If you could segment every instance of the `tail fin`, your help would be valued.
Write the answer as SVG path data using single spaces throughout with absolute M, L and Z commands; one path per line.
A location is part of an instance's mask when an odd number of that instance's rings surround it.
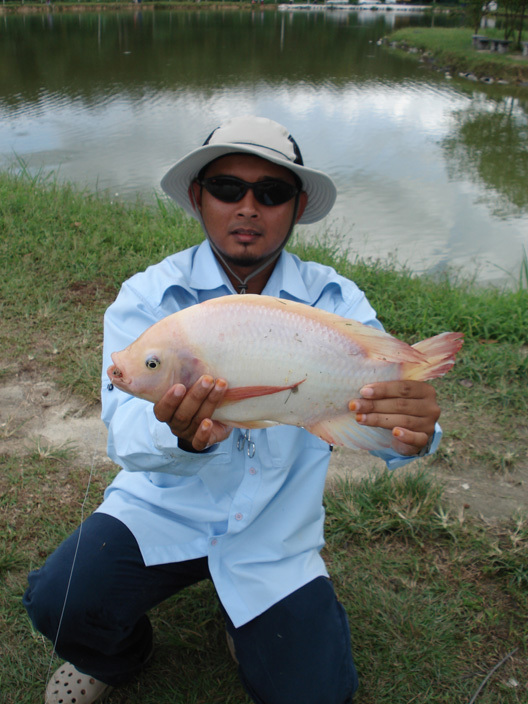
M 418 364 L 412 363 L 406 363 L 402 365 L 402 379 L 410 380 L 425 381 L 436 378 L 445 374 L 451 369 L 455 362 L 456 355 L 463 345 L 463 333 L 446 332 L 417 343 L 412 347 L 425 355 L 426 361 Z

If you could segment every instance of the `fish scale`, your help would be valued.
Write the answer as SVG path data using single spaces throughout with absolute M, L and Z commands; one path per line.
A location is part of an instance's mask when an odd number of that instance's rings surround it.
M 212 305 L 193 318 L 193 328 L 183 325 L 183 331 L 202 352 L 201 358 L 214 378 L 220 376 L 230 380 L 230 386 L 247 387 L 255 385 L 255 371 L 272 386 L 288 386 L 302 382 L 293 391 L 289 388 L 272 395 L 253 397 L 227 404 L 215 413 L 214 418 L 228 424 L 257 420 L 298 425 L 306 425 L 322 418 L 329 411 L 345 413 L 350 399 L 359 396 L 359 390 L 372 376 L 372 363 L 365 357 L 361 366 L 353 363 L 360 353 L 358 346 L 351 340 L 318 322 L 282 308 L 270 308 L 263 303 L 250 309 L 242 304 L 231 306 L 232 320 L 226 323 L 224 316 L 215 315 Z M 378 372 L 380 380 L 394 378 L 393 364 L 387 364 L 386 373 Z M 233 350 L 232 340 L 236 334 L 236 355 Z M 343 379 L 348 379 L 348 385 L 344 388 Z M 308 407 L 311 414 L 305 414 Z

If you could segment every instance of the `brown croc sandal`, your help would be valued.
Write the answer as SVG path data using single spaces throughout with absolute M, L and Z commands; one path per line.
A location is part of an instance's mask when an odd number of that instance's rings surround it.
M 59 667 L 50 679 L 45 694 L 45 704 L 90 704 L 101 701 L 111 692 L 112 687 L 90 676 L 79 672 L 74 666 L 69 663 L 65 663 Z

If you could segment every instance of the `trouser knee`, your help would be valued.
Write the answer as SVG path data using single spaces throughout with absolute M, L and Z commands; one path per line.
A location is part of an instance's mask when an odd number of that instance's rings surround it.
M 23 604 L 35 628 L 51 640 L 55 639 L 58 625 L 60 621 L 65 602 L 67 589 L 67 581 L 64 581 L 62 574 L 57 574 L 47 569 L 45 564 L 40 570 L 32 571 L 28 576 L 28 587 L 23 598 Z M 74 611 L 73 598 L 69 603 L 69 610 Z
M 104 547 L 128 530 L 113 518 L 94 514 L 75 532 L 52 553 L 41 569 L 31 572 L 28 577 L 28 587 L 23 599 L 24 605 L 35 627 L 53 641 L 60 623 L 60 639 L 66 641 L 84 637 L 80 634 L 96 633 L 100 627 L 102 642 L 106 639 L 105 632 L 113 630 L 119 621 L 124 622 L 128 621 L 127 600 L 115 598 L 116 568 L 113 554 Z M 132 621 L 137 621 L 138 615 Z
M 239 629 L 233 629 L 231 622 L 227 622 L 228 629 L 234 640 L 236 652 L 239 662 L 239 674 L 246 689 L 256 704 L 289 704 L 293 701 L 299 701 L 305 704 L 349 704 L 358 685 L 358 680 L 351 649 L 348 622 L 344 608 L 337 600 L 331 582 L 321 576 L 282 600 L 263 614 Z
M 147 659 L 152 647 L 152 629 L 146 613 L 147 607 L 142 597 L 146 594 L 150 599 L 150 589 L 140 589 L 133 579 L 132 589 L 125 591 L 126 575 L 138 570 L 143 574 L 144 566 L 134 538 L 122 523 L 104 514 L 93 514 L 85 523 L 79 539 L 79 530 L 65 540 L 49 558 L 41 569 L 30 573 L 23 602 L 35 627 L 52 641 L 59 656 L 73 663 L 78 669 L 114 686 L 127 681 Z M 134 593 L 140 596 L 139 600 L 133 598 Z

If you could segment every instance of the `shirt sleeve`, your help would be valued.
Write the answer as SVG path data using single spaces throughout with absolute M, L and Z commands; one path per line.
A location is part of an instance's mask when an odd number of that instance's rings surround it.
M 330 310 L 340 315 L 377 328 L 384 331 L 383 326 L 377 317 L 376 312 L 370 304 L 364 293 L 355 284 L 345 279 L 339 288 L 339 295 L 336 296 L 336 289 L 330 288 L 321 298 L 323 308 Z M 435 430 L 426 453 L 412 456 L 401 455 L 390 448 L 379 451 L 373 451 L 369 453 L 384 460 L 388 469 L 392 470 L 408 464 L 417 459 L 434 453 L 440 444 L 442 433 L 440 425 L 436 423 Z
M 167 314 L 156 309 L 140 295 L 130 282 L 125 282 L 116 300 L 105 312 L 104 322 L 103 364 L 101 393 L 102 419 L 108 429 L 108 456 L 118 465 L 129 471 L 152 471 L 183 475 L 197 474 L 219 451 L 218 445 L 203 453 L 190 453 L 178 448 L 178 438 L 172 434 L 167 424 L 159 422 L 155 417 L 152 403 L 132 396 L 112 386 L 105 370 L 112 364 L 111 353 L 122 350 L 134 341 L 145 330 Z

